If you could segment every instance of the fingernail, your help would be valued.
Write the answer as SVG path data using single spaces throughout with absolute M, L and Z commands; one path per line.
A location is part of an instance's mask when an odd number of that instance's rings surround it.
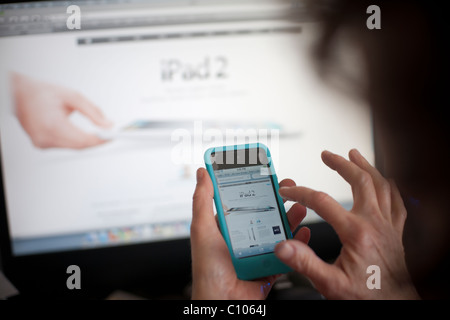
M 328 155 L 329 156 L 334 155 L 334 153 L 330 151 L 326 150 L 325 149 L 322 153 L 322 155 Z
M 279 190 L 279 194 L 283 199 L 290 200 L 287 196 L 282 195 L 282 193 L 283 193 L 289 189 L 291 187 L 280 187 Z
M 285 260 L 289 259 L 293 256 L 294 252 L 294 249 L 291 243 L 286 241 L 281 243 L 275 248 L 275 253 L 281 260 Z
M 200 167 L 197 171 L 196 175 L 197 183 L 203 178 L 203 171 Z

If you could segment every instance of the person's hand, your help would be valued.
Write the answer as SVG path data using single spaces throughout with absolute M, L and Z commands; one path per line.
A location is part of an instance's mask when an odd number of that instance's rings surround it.
M 275 253 L 281 260 L 292 268 L 310 279 L 321 294 L 330 299 L 415 299 L 419 297 L 412 283 L 406 266 L 402 241 L 403 228 L 406 217 L 406 211 L 399 191 L 393 181 L 388 181 L 356 150 L 350 150 L 349 161 L 340 156 L 327 151 L 322 153 L 322 161 L 340 175 L 351 185 L 354 202 L 352 210 L 347 211 L 328 195 L 308 188 L 300 186 L 280 188 L 279 193 L 284 199 L 295 201 L 313 210 L 332 225 L 341 240 L 342 248 L 339 256 L 333 264 L 326 263 L 316 256 L 310 247 L 299 241 L 289 240 L 279 244 L 275 249 Z M 380 267 L 380 289 L 369 289 L 366 283 L 371 274 L 366 271 L 372 264 Z
M 84 132 L 70 122 L 69 117 L 72 112 L 77 111 L 89 119 L 96 125 L 107 129 L 111 124 L 104 116 L 98 107 L 94 105 L 79 93 L 64 88 L 49 84 L 39 82 L 15 73 L 11 75 L 12 87 L 15 103 L 15 111 L 19 121 L 35 146 L 39 148 L 68 148 L 79 149 L 96 146 L 105 142 L 105 140 L 101 139 L 95 135 Z
M 197 184 L 193 198 L 193 216 L 191 226 L 192 275 L 193 279 L 192 292 L 192 299 L 265 299 L 277 277 L 273 276 L 251 281 L 239 280 L 236 275 L 228 249 L 216 221 L 213 210 L 213 200 L 214 192 L 211 180 L 207 172 L 203 167 L 197 170 Z M 306 215 L 306 208 L 295 203 L 287 213 L 288 218 L 292 231 L 296 228 Z M 302 226 L 295 235 L 296 240 L 308 243 L 310 235 L 310 230 Z M 280 182 L 280 186 L 296 186 L 292 180 L 284 180 Z

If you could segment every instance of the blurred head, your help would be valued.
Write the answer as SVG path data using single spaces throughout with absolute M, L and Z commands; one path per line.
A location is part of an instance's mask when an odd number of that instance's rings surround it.
M 323 22 L 323 33 L 314 53 L 317 59 L 320 72 L 326 78 L 333 74 L 339 61 L 337 57 L 343 36 L 362 57 L 364 64 L 364 86 L 358 86 L 359 92 L 369 103 L 372 110 L 377 141 L 385 158 L 383 165 L 385 175 L 396 179 L 402 189 L 411 195 L 419 195 L 429 191 L 449 190 L 449 175 L 450 117 L 447 111 L 449 106 L 448 77 L 449 73 L 448 24 L 445 19 L 444 11 L 437 1 L 424 0 L 420 1 L 389 0 L 383 1 L 348 0 L 327 1 L 313 0 L 311 5 Z M 368 5 L 377 4 L 381 10 L 381 30 L 370 30 L 365 26 L 370 14 L 366 13 Z

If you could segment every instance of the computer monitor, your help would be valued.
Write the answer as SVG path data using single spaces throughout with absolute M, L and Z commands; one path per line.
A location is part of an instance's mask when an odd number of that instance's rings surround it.
M 51 296 L 56 292 L 73 296 L 100 296 L 109 289 L 138 285 L 151 289 L 152 294 L 163 294 L 162 288 L 188 281 L 190 270 L 189 235 L 195 171 L 202 163 L 203 152 L 210 146 L 260 141 L 267 144 L 271 150 L 279 179 L 292 178 L 299 184 L 326 191 L 348 208 L 352 205 L 351 189 L 343 180 L 321 163 L 320 152 L 326 148 L 343 155 L 356 146 L 372 163 L 374 159 L 373 135 L 370 112 L 364 104 L 324 85 L 316 71 L 309 52 L 317 36 L 317 23 L 309 18 L 302 1 L 261 0 L 229 1 L 139 1 L 93 1 L 41 1 L 0 5 L 0 125 L 2 180 L 4 211 L 2 218 L 2 257 L 6 273 L 24 293 L 43 292 Z M 65 286 L 68 265 L 79 265 L 88 288 L 81 293 L 67 290 Z M 305 222 L 319 229 L 328 227 L 315 213 L 309 212 Z

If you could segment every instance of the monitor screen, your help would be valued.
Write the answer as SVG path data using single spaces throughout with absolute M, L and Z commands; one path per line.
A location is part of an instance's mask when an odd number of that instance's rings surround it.
M 203 165 L 203 153 L 208 147 L 248 142 L 263 142 L 270 148 L 279 180 L 290 178 L 300 184 L 327 192 L 345 206 L 352 206 L 351 188 L 338 176 L 321 163 L 320 154 L 324 148 L 343 155 L 356 146 L 372 163 L 374 158 L 371 116 L 366 106 L 323 84 L 311 59 L 311 47 L 317 35 L 317 25 L 305 16 L 301 1 L 138 1 L 92 1 L 72 2 L 46 1 L 0 5 L 0 118 L 1 160 L 6 211 L 13 256 L 17 256 L 188 238 L 196 169 Z M 321 221 L 315 213 L 309 212 L 305 224 Z

